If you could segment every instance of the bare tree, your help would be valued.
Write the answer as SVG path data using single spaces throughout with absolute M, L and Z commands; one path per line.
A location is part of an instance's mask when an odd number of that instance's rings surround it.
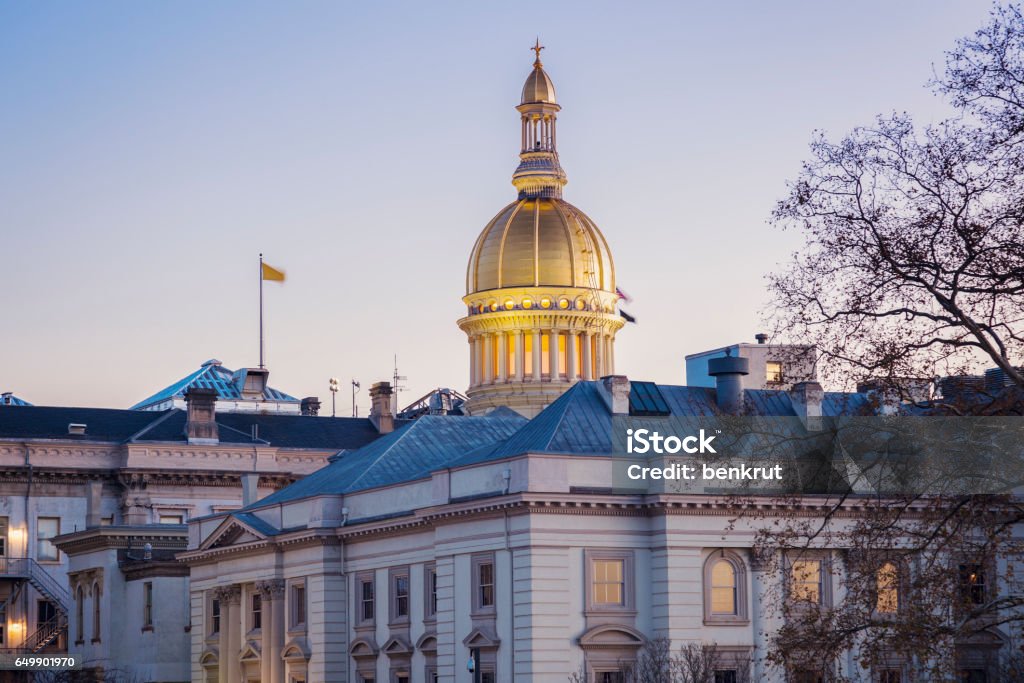
M 1018 7 L 995 8 L 990 24 L 949 53 L 947 73 L 935 83 L 965 115 L 921 128 L 906 114 L 886 115 L 834 142 L 819 132 L 812 142 L 810 158 L 772 215 L 776 225 L 803 232 L 805 244 L 784 270 L 768 277 L 777 335 L 818 346 L 827 378 L 884 379 L 900 389 L 900 379 L 964 373 L 983 363 L 997 365 L 1018 387 L 1024 387 L 1024 375 L 1019 368 L 1024 352 L 1024 151 L 1019 144 L 1024 126 L 1024 21 Z
M 623 672 L 623 679 L 629 683 L 717 683 L 716 673 L 724 674 L 721 680 L 731 683 L 751 683 L 749 656 L 727 655 L 713 642 L 687 642 L 674 649 L 672 641 L 666 638 L 656 638 L 647 641 L 638 651 L 635 660 L 620 663 L 619 667 Z M 585 665 L 569 677 L 570 683 L 589 683 Z M 733 672 L 727 679 L 724 675 L 726 671 Z
M 835 141 L 818 132 L 812 141 L 810 157 L 772 214 L 777 226 L 802 232 L 805 243 L 784 269 L 768 277 L 776 338 L 818 346 L 822 376 L 836 385 L 871 380 L 910 399 L 921 379 L 976 372 L 979 367 L 996 365 L 1014 388 L 988 397 L 950 400 L 930 410 L 943 415 L 1021 415 L 1024 409 L 1024 109 L 1024 16 L 1017 5 L 996 6 L 984 28 L 958 42 L 932 85 L 958 111 L 955 117 L 922 128 L 907 114 L 885 115 Z M 774 561 L 771 608 L 782 618 L 767 659 L 790 672 L 805 672 L 810 680 L 862 679 L 865 672 L 895 665 L 916 680 L 950 680 L 994 652 L 999 664 L 984 664 L 989 680 L 1020 681 L 1017 643 L 1024 623 L 1024 597 L 1020 590 L 1021 528 L 1024 512 L 1019 496 L 963 493 L 955 476 L 922 493 L 839 492 L 811 500 L 795 496 L 777 505 L 792 512 L 763 526 L 756 552 Z M 838 586 L 835 596 L 823 595 L 825 584 Z M 801 570 L 825 575 L 801 581 Z

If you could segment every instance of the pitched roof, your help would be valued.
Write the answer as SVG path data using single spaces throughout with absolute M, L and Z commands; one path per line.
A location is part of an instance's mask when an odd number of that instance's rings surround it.
M 235 378 L 236 372 L 225 368 L 218 360 L 212 359 L 203 363 L 199 369 L 131 407 L 135 410 L 141 410 L 168 400 L 183 398 L 186 390 L 193 387 L 215 389 L 218 400 L 242 400 L 242 395 Z M 285 393 L 268 386 L 264 390 L 262 400 L 273 401 L 299 402 L 299 400 Z
M 31 406 L 32 404 L 17 396 L 16 396 L 11 392 L 3 392 L 0 396 L 0 406 Z
M 186 412 L 179 409 L 159 411 L 65 407 L 5 406 L 0 411 L 0 438 L 29 439 L 59 439 L 116 442 L 185 442 Z M 354 450 L 369 444 L 380 436 L 368 418 L 339 418 L 276 414 L 242 413 L 216 413 L 221 443 L 253 443 L 254 430 L 258 442 L 282 448 L 303 448 L 323 450 Z M 68 424 L 85 424 L 85 433 L 81 435 L 69 434 Z
M 472 416 L 426 415 L 365 447 L 342 457 L 291 485 L 255 503 L 252 507 L 260 507 L 318 495 L 350 493 L 423 478 L 433 471 L 448 466 L 472 450 L 504 440 L 528 421 L 519 415 L 502 414 L 495 416 Z

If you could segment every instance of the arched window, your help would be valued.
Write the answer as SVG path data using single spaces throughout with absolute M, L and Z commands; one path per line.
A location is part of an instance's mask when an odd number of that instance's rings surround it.
M 704 624 L 740 625 L 749 623 L 746 572 L 746 563 L 736 552 L 722 549 L 712 551 L 707 557 L 704 564 Z
M 76 643 L 84 643 L 84 589 L 80 584 L 76 592 Z
M 101 588 L 99 582 L 93 584 L 93 613 L 92 636 L 92 642 L 99 642 L 101 638 Z
M 719 559 L 714 562 L 711 571 L 711 614 L 716 615 L 736 615 L 737 599 L 736 590 L 737 586 L 735 566 L 729 560 Z

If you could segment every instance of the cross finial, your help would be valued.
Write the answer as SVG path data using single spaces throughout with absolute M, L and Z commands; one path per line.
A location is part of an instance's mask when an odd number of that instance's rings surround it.
M 535 46 L 529 48 L 534 51 L 536 55 L 534 66 L 542 66 L 540 58 L 540 52 L 546 48 L 539 43 L 539 35 L 536 40 Z

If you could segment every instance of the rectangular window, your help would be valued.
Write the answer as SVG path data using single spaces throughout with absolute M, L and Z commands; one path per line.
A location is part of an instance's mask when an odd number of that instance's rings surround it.
M 392 620 L 403 620 L 408 618 L 409 612 L 409 576 L 406 569 L 401 572 L 393 572 L 391 576 L 392 590 Z
M 986 592 L 985 587 L 985 577 L 983 567 L 979 564 L 961 564 L 959 567 L 959 574 L 961 597 L 965 604 L 972 605 L 980 605 L 985 603 Z
M 597 683 L 625 683 L 625 676 L 623 672 L 619 671 L 604 671 L 595 673 L 595 679 Z
M 879 683 L 902 683 L 902 676 L 900 670 L 896 669 L 885 669 L 880 672 L 879 679 Z
M 424 572 L 425 582 L 424 590 L 425 596 L 425 615 L 426 619 L 432 619 L 436 616 L 437 610 L 437 571 L 435 565 L 430 564 L 425 566 Z
M 515 346 L 516 338 L 514 334 L 506 334 L 506 369 L 509 377 L 514 377 L 516 373 L 516 367 L 515 362 L 516 354 L 516 350 Z
M 494 566 L 493 562 L 480 562 L 477 567 L 478 595 L 478 605 L 482 608 L 490 607 L 494 606 Z
M 533 334 L 529 331 L 524 332 L 524 376 L 532 376 L 533 370 Z
M 876 612 L 883 614 L 893 614 L 897 612 L 899 604 L 899 575 L 897 567 L 893 562 L 885 562 L 876 573 Z
M 959 675 L 961 683 L 988 683 L 988 676 L 986 671 L 982 669 L 964 669 L 966 670 L 961 670 Z
M 542 334 L 541 339 L 541 370 L 542 376 L 550 376 L 551 371 L 550 364 L 550 334 Z
M 374 621 L 375 613 L 374 590 L 374 581 L 372 577 L 360 579 L 360 590 L 359 594 L 361 607 L 360 616 L 363 623 Z
M 593 604 L 602 606 L 615 605 L 619 606 L 624 605 L 625 588 L 624 561 L 620 559 L 595 559 L 592 564 L 592 586 Z
M 291 599 L 291 614 L 292 616 L 291 623 L 292 627 L 304 625 L 306 621 L 306 590 L 304 584 L 294 584 L 291 588 L 290 601 Z
M 567 339 L 565 334 L 561 333 L 557 333 L 557 338 L 559 359 L 558 362 L 559 363 L 558 374 L 562 376 L 567 376 Z
M 499 358 L 500 356 L 499 341 L 498 335 L 488 336 L 488 343 L 490 346 L 491 376 L 493 378 L 499 378 Z
M 145 582 L 143 585 L 144 599 L 143 626 L 147 628 L 152 628 L 153 624 L 153 586 L 152 582 Z
M 178 525 L 183 524 L 185 519 L 183 514 L 161 514 L 159 517 L 159 523 L 161 524 Z
M 714 683 L 737 683 L 737 674 L 736 670 L 716 670 L 714 674 Z
M 778 384 L 783 382 L 783 363 L 779 361 L 766 361 L 766 382 L 769 384 Z
M 481 671 L 481 683 L 495 683 L 495 673 L 492 671 Z
M 572 336 L 573 342 L 573 350 L 575 362 L 574 365 L 577 375 L 583 377 L 582 348 L 582 334 L 575 334 Z
M 7 644 L 5 638 L 6 636 L 6 603 L 0 605 L 0 646 Z
M 251 594 L 250 603 L 251 629 L 256 630 L 261 629 L 262 621 L 262 598 L 259 592 Z
M 818 560 L 797 560 L 792 563 L 791 570 L 791 599 L 816 604 L 821 604 L 822 592 L 822 562 Z
M 37 520 L 37 540 L 36 559 L 39 561 L 55 561 L 59 560 L 59 553 L 56 547 L 50 540 L 60 534 L 60 518 L 56 517 L 39 517 Z
M 211 635 L 220 633 L 221 623 L 221 616 L 220 601 L 215 598 L 211 600 L 211 606 L 210 617 L 211 615 L 210 632 Z

